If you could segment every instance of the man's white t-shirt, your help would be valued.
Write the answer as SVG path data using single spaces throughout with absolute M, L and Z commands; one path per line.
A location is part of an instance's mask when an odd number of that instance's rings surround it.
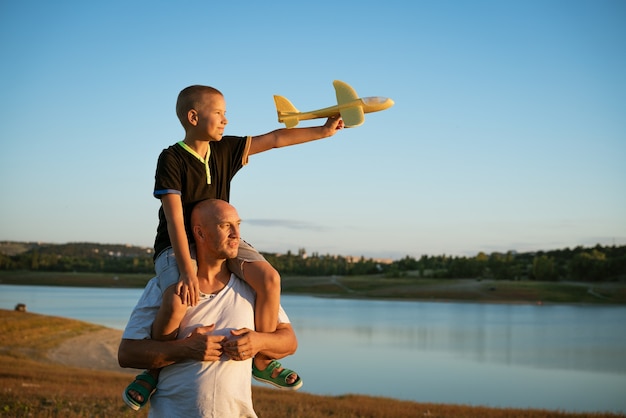
M 252 404 L 251 385 L 252 360 L 238 361 L 230 360 L 225 354 L 220 361 L 214 362 L 189 361 L 168 366 L 162 369 L 159 378 L 157 389 L 151 398 L 150 417 L 157 418 L 165 418 L 182 417 L 186 418 L 199 417 L 205 418 L 256 417 Z M 228 284 L 217 295 L 203 295 L 198 305 L 188 308 L 180 328 L 178 339 L 187 338 L 196 327 L 215 324 L 214 334 L 229 336 L 231 330 L 243 328 L 254 329 L 254 291 L 243 281 L 232 274 Z M 151 325 L 154 320 L 161 298 L 161 292 L 155 279 L 149 282 L 133 312 L 124 332 L 123 339 L 140 339 L 149 338 Z M 289 320 L 281 306 L 279 314 L 279 322 L 288 324 Z

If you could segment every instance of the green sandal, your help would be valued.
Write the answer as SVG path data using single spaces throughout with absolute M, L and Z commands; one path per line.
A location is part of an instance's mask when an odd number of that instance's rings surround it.
M 145 370 L 144 372 L 136 376 L 134 381 L 128 385 L 122 394 L 122 397 L 125 403 L 133 410 L 137 411 L 147 404 L 151 395 L 157 387 L 157 380 Z M 130 389 L 139 393 L 143 398 L 142 403 L 132 398 L 129 393 Z M 148 383 L 152 388 L 151 390 L 136 381 L 142 381 Z
M 253 370 L 252 374 L 254 379 L 258 381 L 272 385 L 280 389 L 296 391 L 302 387 L 303 382 L 299 375 L 293 384 L 288 384 L 287 381 L 288 376 L 295 373 L 294 371 L 286 368 L 281 371 L 277 376 L 273 378 L 272 374 L 274 370 L 281 367 L 281 364 L 275 360 L 272 360 L 265 370 L 260 370 L 253 364 Z

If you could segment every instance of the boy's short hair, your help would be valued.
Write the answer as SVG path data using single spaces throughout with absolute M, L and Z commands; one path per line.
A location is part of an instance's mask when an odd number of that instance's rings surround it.
M 213 87 L 200 85 L 192 85 L 184 89 L 179 93 L 176 105 L 176 113 L 179 120 L 184 127 L 188 125 L 187 116 L 189 110 L 197 108 L 202 101 L 205 94 L 215 94 L 223 96 L 221 92 Z

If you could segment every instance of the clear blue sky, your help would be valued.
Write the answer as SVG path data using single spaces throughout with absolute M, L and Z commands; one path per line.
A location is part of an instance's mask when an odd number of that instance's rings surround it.
M 303 111 L 334 105 L 333 79 L 349 82 L 361 96 L 388 96 L 397 103 L 390 110 L 366 115 L 365 124 L 318 142 L 255 155 L 234 180 L 231 200 L 243 218 L 243 237 L 262 251 L 282 252 L 304 248 L 311 253 L 400 258 L 406 255 L 474 255 L 479 252 L 544 250 L 579 246 L 626 244 L 626 2 L 622 0 L 458 1 L 312 2 L 18 1 L 0 3 L 0 141 L 0 178 L 4 190 L 0 203 L 0 240 L 123 243 L 152 246 L 159 202 L 152 195 L 156 159 L 163 148 L 181 139 L 183 134 L 173 110 L 178 91 L 190 84 L 212 84 L 226 95 L 229 120 L 227 135 L 255 135 L 279 128 L 272 97 L 281 93 Z

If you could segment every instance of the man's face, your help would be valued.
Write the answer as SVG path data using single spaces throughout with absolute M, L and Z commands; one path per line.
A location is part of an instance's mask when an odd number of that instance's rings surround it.
M 217 259 L 227 259 L 237 257 L 240 237 L 240 225 L 241 221 L 235 208 L 225 203 L 220 208 L 211 219 L 207 226 L 207 231 L 209 238 L 208 243 L 209 247 L 208 249 Z

